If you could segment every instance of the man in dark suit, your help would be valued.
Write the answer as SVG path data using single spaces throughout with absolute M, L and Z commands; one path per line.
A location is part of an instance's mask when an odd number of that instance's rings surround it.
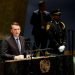
M 18 22 L 13 22 L 11 25 L 11 30 L 10 28 L 11 34 L 11 35 L 4 40 L 3 40 L 2 44 L 1 55 L 3 60 L 19 60 L 24 59 L 25 53 L 25 47 L 26 49 L 25 42 L 25 38 L 22 36 L 20 36 L 21 28 Z M 11 62 L 8 66 L 6 63 L 5 67 L 6 71 L 5 69 L 5 75 L 23 75 L 21 74 L 25 71 L 23 71 L 24 69 L 24 65 L 21 63 L 20 65 L 19 62 L 17 64 L 12 62 L 12 64 Z
M 2 43 L 2 57 L 6 59 L 17 59 L 15 60 L 22 59 L 24 57 L 25 51 L 25 38 L 22 36 L 20 36 L 21 29 L 20 25 L 16 22 L 13 22 L 11 25 L 11 35 L 5 39 Z M 19 45 L 19 46 L 18 47 L 18 45 Z
M 43 49 L 47 47 L 47 43 L 48 37 L 46 28 L 48 20 L 49 22 L 50 20 L 50 14 L 47 10 L 46 8 L 46 4 L 45 1 L 41 0 L 42 1 L 39 1 L 38 5 L 39 9 L 35 10 L 32 15 L 31 18 L 30 22 L 33 27 L 32 32 L 32 34 L 34 38 L 34 43 L 35 41 L 33 48 L 34 49 L 38 49 L 39 48 Z M 43 55 L 44 55 L 43 51 L 42 54 Z

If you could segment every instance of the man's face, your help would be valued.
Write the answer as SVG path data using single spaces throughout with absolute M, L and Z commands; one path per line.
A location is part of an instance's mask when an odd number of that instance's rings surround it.
M 12 25 L 11 28 L 11 32 L 13 36 L 18 37 L 20 34 L 21 30 L 20 26 L 16 25 Z
M 61 16 L 57 15 L 55 15 L 54 14 L 53 19 L 58 21 L 59 19 L 60 21 Z
M 46 10 L 46 5 L 45 4 L 41 4 L 40 9 L 41 13 L 42 12 Z

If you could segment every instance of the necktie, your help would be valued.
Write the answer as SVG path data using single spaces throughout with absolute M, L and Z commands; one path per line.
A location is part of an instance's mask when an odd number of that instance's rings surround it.
M 16 40 L 18 47 L 18 48 L 21 55 L 21 44 L 19 38 L 16 39 Z
M 43 25 L 44 20 L 43 13 L 41 13 L 41 25 Z
M 41 13 L 41 28 L 44 29 L 45 25 L 44 27 L 45 22 L 44 19 L 44 15 L 45 14 Z

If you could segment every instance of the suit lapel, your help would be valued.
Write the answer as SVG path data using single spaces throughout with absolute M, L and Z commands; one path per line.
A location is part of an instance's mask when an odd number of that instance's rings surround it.
M 19 51 L 18 46 L 16 42 L 16 41 L 13 36 L 11 36 L 11 40 L 13 47 L 15 47 L 17 51 L 18 53 Z

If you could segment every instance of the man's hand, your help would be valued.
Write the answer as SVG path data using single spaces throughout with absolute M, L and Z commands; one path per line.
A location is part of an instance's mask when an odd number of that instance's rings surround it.
M 24 55 L 17 55 L 19 56 L 14 56 L 14 60 L 19 60 L 24 59 Z
M 61 46 L 57 49 L 61 52 L 63 52 L 65 50 L 65 46 L 63 45 Z

